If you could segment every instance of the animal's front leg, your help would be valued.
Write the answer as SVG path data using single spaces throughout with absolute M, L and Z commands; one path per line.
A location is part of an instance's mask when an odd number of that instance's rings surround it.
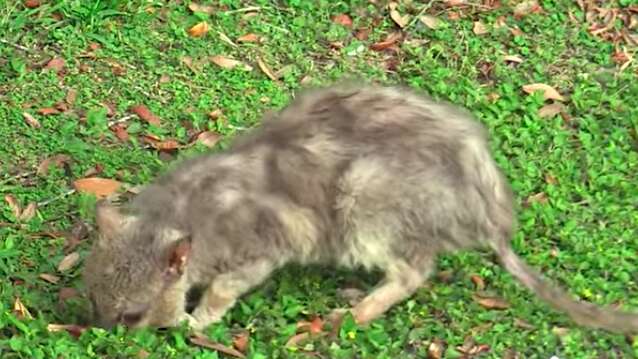
M 199 303 L 193 312 L 191 321 L 193 322 L 192 328 L 201 329 L 211 324 L 221 321 L 224 315 L 235 303 L 239 297 L 267 278 L 275 267 L 272 261 L 263 259 L 241 267 L 231 272 L 221 274 L 216 277 L 205 291 Z
M 185 317 L 188 321 L 190 326 L 195 329 L 202 329 L 211 324 L 221 321 L 224 315 L 234 304 L 238 297 L 239 296 L 231 291 L 225 290 L 217 285 L 214 281 L 205 292 L 202 297 L 200 302 L 194 310 L 192 314 Z

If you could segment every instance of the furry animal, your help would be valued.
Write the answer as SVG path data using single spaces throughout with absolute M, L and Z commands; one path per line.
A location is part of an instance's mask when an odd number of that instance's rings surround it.
M 437 254 L 481 247 L 493 248 L 507 271 L 552 306 L 569 314 L 578 324 L 618 332 L 633 332 L 638 326 L 638 316 L 573 300 L 566 292 L 548 284 L 514 253 L 509 243 L 515 229 L 515 214 L 510 187 L 490 155 L 485 128 L 465 110 L 403 88 L 362 85 L 358 86 L 331 86 L 307 91 L 282 110 L 265 119 L 259 128 L 239 138 L 227 152 L 211 153 L 185 161 L 139 194 L 126 212 L 107 203 L 97 204 L 98 237 L 85 264 L 84 280 L 94 308 L 96 324 L 106 327 L 119 323 L 132 327 L 150 326 L 167 327 L 186 321 L 196 330 L 218 321 L 239 297 L 268 278 L 272 271 L 289 263 L 326 263 L 342 266 L 380 269 L 386 274 L 381 283 L 350 310 L 358 324 L 368 323 L 410 295 L 432 275 Z M 186 309 L 186 293 L 193 287 L 205 287 L 202 298 L 191 314 Z

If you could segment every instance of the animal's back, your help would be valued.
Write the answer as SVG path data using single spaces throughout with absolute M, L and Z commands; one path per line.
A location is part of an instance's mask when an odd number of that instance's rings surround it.
M 491 200 L 496 201 L 496 191 L 504 194 L 499 200 L 505 208 L 504 227 L 511 227 L 513 223 L 509 192 L 504 181 L 490 156 L 484 128 L 467 112 L 401 88 L 367 86 L 358 88 L 333 87 L 316 90 L 301 95 L 280 113 L 265 121 L 261 130 L 237 145 L 237 150 L 254 147 L 259 143 L 267 144 L 269 161 L 276 169 L 279 186 L 303 205 L 323 208 L 324 227 L 335 228 L 325 240 L 330 241 L 330 253 L 344 253 L 338 260 L 347 265 L 361 264 L 367 267 L 384 267 L 394 260 L 426 252 L 432 255 L 442 251 L 476 246 L 491 233 L 485 228 Z M 479 176 L 487 177 L 487 182 L 481 180 Z

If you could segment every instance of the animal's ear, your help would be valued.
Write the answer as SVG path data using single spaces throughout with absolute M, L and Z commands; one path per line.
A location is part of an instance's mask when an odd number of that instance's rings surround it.
M 126 217 L 114 206 L 110 204 L 105 200 L 101 200 L 96 203 L 96 221 L 101 240 L 102 239 L 108 239 L 113 238 L 116 233 L 120 230 L 125 221 Z
M 181 236 L 167 245 L 166 252 L 166 267 L 164 272 L 167 279 L 171 280 L 179 278 L 184 273 L 185 267 L 191 251 L 191 236 L 183 233 Z

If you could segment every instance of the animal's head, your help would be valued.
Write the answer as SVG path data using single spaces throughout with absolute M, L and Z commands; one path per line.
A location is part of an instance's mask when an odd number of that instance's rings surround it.
M 181 302 L 169 293 L 175 290 L 180 284 L 190 250 L 190 237 L 182 232 L 157 226 L 134 215 L 125 215 L 113 206 L 102 201 L 96 206 L 97 237 L 85 264 L 83 278 L 92 306 L 94 321 L 96 325 L 108 328 L 120 323 L 130 327 L 151 326 L 171 326 L 171 315 L 177 311 Z

